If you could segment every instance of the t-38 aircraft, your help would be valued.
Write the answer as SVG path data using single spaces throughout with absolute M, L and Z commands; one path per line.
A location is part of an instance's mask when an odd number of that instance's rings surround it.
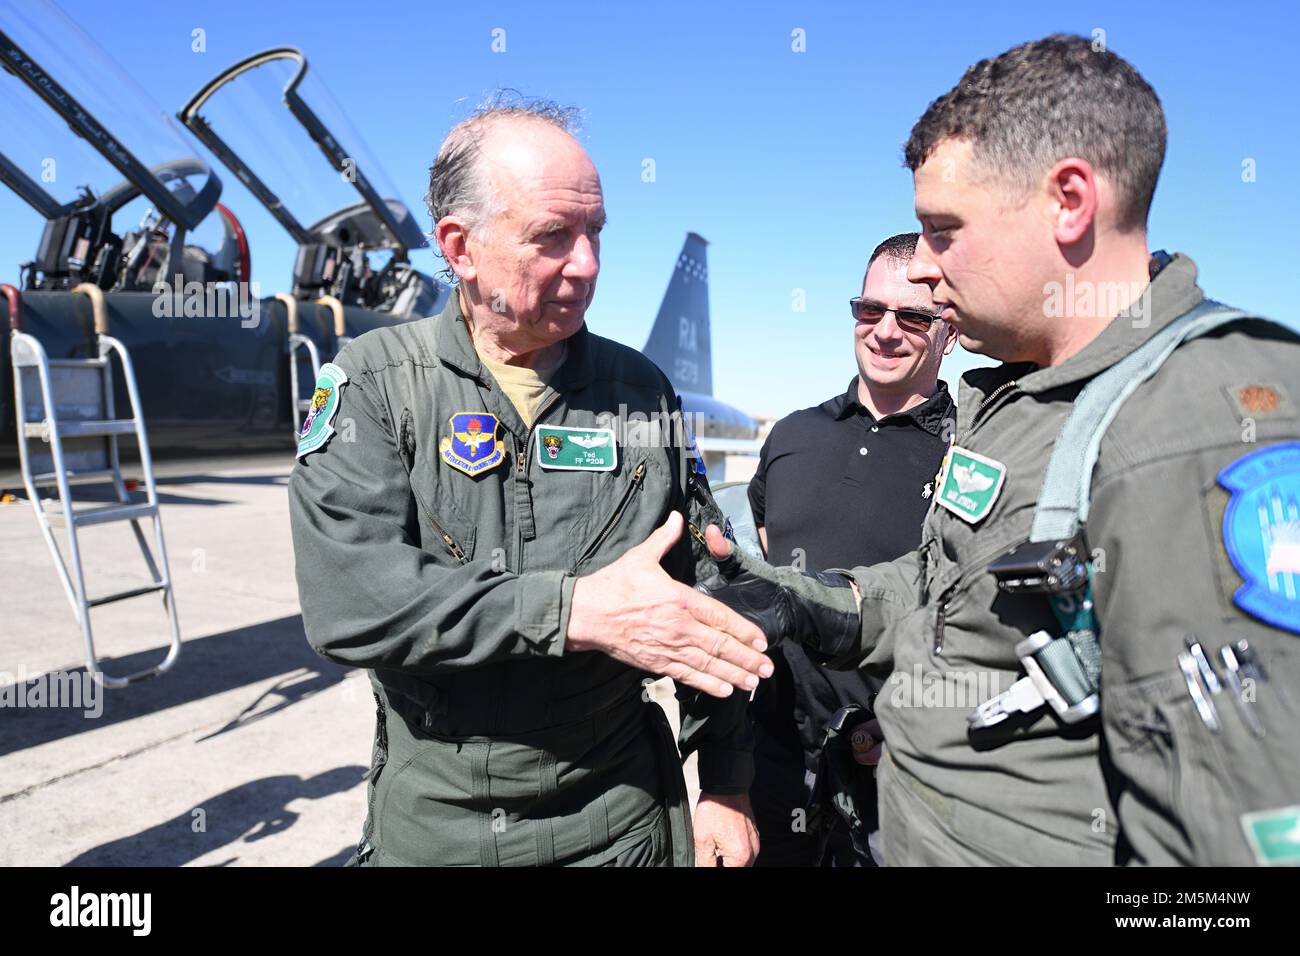
M 23 264 L 21 283 L 0 297 L 0 319 L 36 339 L 52 361 L 98 357 L 97 332 L 107 332 L 130 353 L 150 446 L 155 454 L 291 449 L 320 364 L 331 359 L 345 341 L 375 327 L 437 313 L 450 289 L 412 267 L 407 253 L 427 245 L 414 217 L 301 52 L 289 46 L 247 57 L 214 76 L 177 113 L 181 122 L 260 202 L 298 248 L 292 272 L 275 295 L 258 296 L 252 281 L 252 240 L 233 211 L 219 201 L 222 182 L 193 145 L 95 42 L 48 0 L 0 0 L 0 100 L 0 180 L 46 220 L 33 262 Z M 713 397 L 705 239 L 689 233 L 644 350 L 674 381 L 707 463 L 716 468 L 727 453 L 757 453 L 757 423 Z M 15 461 L 17 440 L 9 339 L 0 337 L 0 468 Z M 132 407 L 123 375 L 113 376 L 116 407 Z M 29 386 L 26 401 L 39 398 Z

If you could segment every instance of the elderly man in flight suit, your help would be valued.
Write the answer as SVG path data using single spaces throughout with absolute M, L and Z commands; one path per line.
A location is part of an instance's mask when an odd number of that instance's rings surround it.
M 1300 862 L 1300 496 L 1300 338 L 1294 331 L 1204 302 L 1191 259 L 1147 252 L 1146 219 L 1166 146 L 1163 111 L 1153 90 L 1129 63 L 1084 38 L 1056 35 L 978 63 L 922 116 L 905 149 L 923 234 L 908 279 L 926 282 L 965 346 L 1005 362 L 963 376 L 955 441 L 945 461 L 918 551 L 892 562 L 811 577 L 736 555 L 714 528 L 706 533 L 730 583 L 715 593 L 762 624 L 769 637 L 797 637 L 840 663 L 891 675 L 875 704 L 887 744 L 879 775 L 883 852 L 889 864 L 1267 864 Z
M 378 708 L 367 820 L 355 861 L 373 865 L 691 865 L 748 865 L 758 850 L 746 793 L 752 774 L 751 744 L 743 714 L 749 693 L 772 668 L 759 628 L 688 586 L 715 569 L 699 529 L 722 519 L 684 429 L 675 395 L 666 376 L 638 352 L 592 334 L 583 321 L 595 289 L 605 214 L 598 173 L 556 107 L 491 106 L 451 131 L 432 166 L 429 203 L 439 247 L 460 284 L 440 316 L 360 336 L 322 370 L 312 414 L 303 429 L 289 490 L 297 572 L 307 638 L 323 657 L 370 670 Z M 699 750 L 700 798 L 692 830 L 680 760 L 664 714 L 642 685 L 651 673 L 675 678 L 683 710 L 681 751 Z M 621 410 L 660 429 L 609 428 Z

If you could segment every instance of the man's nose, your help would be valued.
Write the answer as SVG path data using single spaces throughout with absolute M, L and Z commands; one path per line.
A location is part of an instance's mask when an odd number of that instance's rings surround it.
M 901 327 L 897 324 L 896 312 L 890 308 L 874 326 L 874 335 L 877 340 L 896 341 L 903 338 Z
M 906 277 L 909 282 L 930 284 L 932 286 L 941 279 L 942 275 L 933 256 L 933 252 L 923 232 L 919 238 L 915 252 L 908 265 Z
M 564 275 L 568 278 L 586 281 L 595 281 L 599 271 L 599 253 L 597 245 L 592 241 L 591 237 L 584 233 L 575 242 L 565 266 Z

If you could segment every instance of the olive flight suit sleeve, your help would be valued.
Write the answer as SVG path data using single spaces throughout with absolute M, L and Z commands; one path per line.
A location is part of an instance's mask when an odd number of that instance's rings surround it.
M 679 683 L 676 693 L 680 708 L 681 722 L 679 746 L 683 759 L 698 750 L 698 774 L 701 792 L 722 795 L 747 794 L 753 779 L 753 736 L 748 714 L 749 692 L 738 686 L 728 698 L 717 698 Z M 685 513 L 694 577 L 684 582 L 690 585 L 716 575 L 717 568 L 703 539 L 705 530 L 710 523 L 726 530 L 726 519 L 714 500 L 702 464 L 692 444 L 682 443 L 678 460 L 685 496 Z
M 859 591 L 861 627 L 858 646 L 850 654 L 829 662 L 829 666 L 839 669 L 859 668 L 886 676 L 893 670 L 894 644 L 894 625 L 916 607 L 920 576 L 920 551 L 913 551 L 893 560 L 845 571 L 853 580 Z
M 1300 366 L 1300 342 L 1253 342 L 1241 333 L 1185 344 L 1150 385 L 1129 400 L 1107 433 L 1093 482 L 1087 530 L 1101 649 L 1101 720 L 1114 768 L 1117 824 L 1132 852 L 1124 862 L 1158 865 L 1240 865 L 1300 857 L 1284 835 L 1300 829 L 1300 644 L 1300 613 L 1284 547 L 1268 547 L 1298 524 L 1287 489 L 1300 485 L 1296 438 L 1300 438 L 1300 390 L 1289 386 L 1288 371 Z M 1234 688 L 1219 650 L 1244 639 L 1264 670 L 1256 680 L 1243 670 L 1243 684 Z M 1189 641 L 1198 642 L 1215 680 L 1186 676 L 1178 665 Z M 1198 686 L 1202 711 L 1189 685 Z
M 460 560 L 444 549 L 435 554 L 420 546 L 420 514 L 379 384 L 370 372 L 351 374 L 339 388 L 338 407 L 333 413 L 334 434 L 325 445 L 299 458 L 289 481 L 290 516 L 300 599 L 308 641 L 320 655 L 345 665 L 429 674 L 476 667 L 511 656 L 558 656 L 563 652 L 574 579 L 557 570 L 516 574 L 495 569 L 490 560 Z

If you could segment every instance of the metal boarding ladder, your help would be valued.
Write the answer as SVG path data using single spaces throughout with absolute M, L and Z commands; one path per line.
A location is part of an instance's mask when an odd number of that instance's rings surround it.
M 285 305 L 286 310 L 287 340 L 287 350 L 290 372 L 290 391 L 291 419 L 296 437 L 301 428 L 302 422 L 311 405 L 311 397 L 301 398 L 298 367 L 299 349 L 305 351 L 312 367 L 312 382 L 318 381 L 321 363 L 318 349 L 312 339 L 299 333 L 298 302 L 291 294 L 279 293 L 273 297 Z
M 23 481 L 66 594 L 83 635 L 89 673 L 106 688 L 122 688 L 166 673 L 180 656 L 181 641 L 145 425 L 130 356 L 121 342 L 107 334 L 107 313 L 101 289 L 84 282 L 71 291 L 86 295 L 91 300 L 99 357 L 88 359 L 49 359 L 38 339 L 21 331 L 21 295 L 12 285 L 0 287 L 9 302 L 18 444 Z M 151 668 L 119 677 L 105 673 L 95 652 L 90 612 L 93 608 L 151 593 L 160 593 L 172 634 L 166 658 Z M 78 532 L 83 527 L 128 520 L 152 578 L 149 584 L 95 597 L 87 597 Z M 133 434 L 137 439 L 147 501 L 133 503 L 121 473 L 118 438 Z M 71 484 L 108 479 L 118 500 L 111 504 L 73 509 Z M 133 417 L 118 419 L 115 413 L 111 358 L 118 356 L 131 405 Z M 47 508 L 37 492 L 40 487 L 56 487 L 59 499 L 56 507 Z M 69 561 L 64 561 L 52 528 L 66 527 Z M 151 519 L 157 562 L 139 522 Z

